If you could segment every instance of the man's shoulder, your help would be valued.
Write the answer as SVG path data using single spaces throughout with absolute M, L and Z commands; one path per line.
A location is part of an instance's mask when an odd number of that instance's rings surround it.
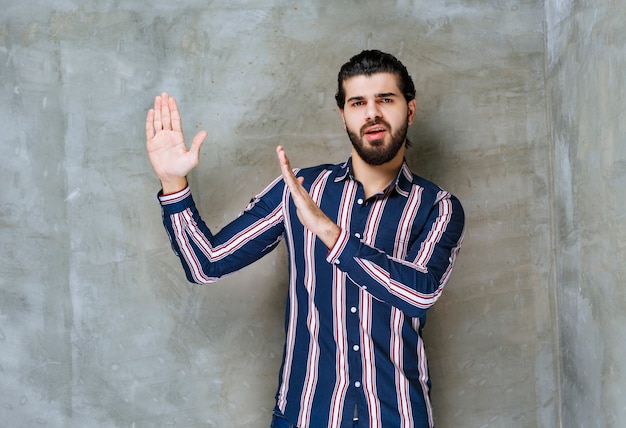
M 417 187 L 421 189 L 422 197 L 429 198 L 433 200 L 438 200 L 443 197 L 448 198 L 457 199 L 455 196 L 432 181 L 414 173 L 407 167 L 405 171 L 405 177 L 409 180 L 411 185 Z
M 412 184 L 434 192 L 438 192 L 443 190 L 441 187 L 432 181 L 421 176 L 414 174 L 412 174 Z
M 414 173 L 406 163 L 402 167 L 402 175 L 406 181 L 408 181 L 410 185 L 419 187 L 426 191 L 431 192 L 437 193 L 443 190 L 441 187 L 432 181 Z
M 310 166 L 300 168 L 297 175 L 309 176 L 314 175 L 318 175 L 327 172 L 335 172 L 340 170 L 344 168 L 345 163 L 339 164 L 334 164 L 329 163 L 325 164 L 321 164 Z

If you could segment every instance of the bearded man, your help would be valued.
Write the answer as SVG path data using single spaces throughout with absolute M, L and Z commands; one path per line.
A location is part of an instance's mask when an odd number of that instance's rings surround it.
M 342 164 L 293 169 L 282 146 L 275 149 L 282 174 L 257 195 L 238 218 L 213 235 L 196 210 L 186 176 L 199 162 L 199 152 L 207 133 L 201 130 L 186 148 L 176 101 L 165 92 L 155 98 L 154 108 L 149 110 L 146 125 L 148 157 L 163 189 L 159 194 L 165 228 L 190 282 L 209 284 L 256 261 L 285 240 L 289 261 L 289 284 L 285 314 L 285 341 L 271 428 L 433 427 L 430 381 L 422 334 L 427 311 L 439 298 L 452 272 L 464 235 L 464 212 L 458 199 L 435 184 L 412 173 L 405 161 L 408 127 L 413 123 L 416 109 L 415 86 L 405 66 L 392 55 L 370 49 L 352 57 L 339 71 L 336 99 L 343 122 L 352 145 L 351 156 Z

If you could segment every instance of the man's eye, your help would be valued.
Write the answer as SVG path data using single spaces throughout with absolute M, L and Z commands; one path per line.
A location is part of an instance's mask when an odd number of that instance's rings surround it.
M 363 105 L 363 102 L 361 101 L 356 101 L 358 102 L 354 102 L 353 105 L 353 106 L 357 107 Z
M 383 99 L 382 100 L 383 103 L 388 103 L 392 102 L 392 99 L 388 98 L 385 98 Z

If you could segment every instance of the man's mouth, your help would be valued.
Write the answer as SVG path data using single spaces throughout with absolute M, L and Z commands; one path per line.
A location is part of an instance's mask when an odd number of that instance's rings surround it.
M 365 128 L 364 135 L 370 140 L 376 140 L 381 139 L 384 135 L 386 131 L 386 128 L 382 126 L 378 125 L 374 126 L 372 126 L 366 129 Z

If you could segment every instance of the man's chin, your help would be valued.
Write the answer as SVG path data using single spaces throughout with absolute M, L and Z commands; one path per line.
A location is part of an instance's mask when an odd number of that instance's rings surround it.
M 357 150 L 359 157 L 368 164 L 377 166 L 382 165 L 392 160 L 394 156 L 382 150 L 365 149 L 361 148 L 361 150 Z
M 384 139 L 368 140 L 366 138 L 366 144 L 373 147 L 382 147 L 384 144 Z

